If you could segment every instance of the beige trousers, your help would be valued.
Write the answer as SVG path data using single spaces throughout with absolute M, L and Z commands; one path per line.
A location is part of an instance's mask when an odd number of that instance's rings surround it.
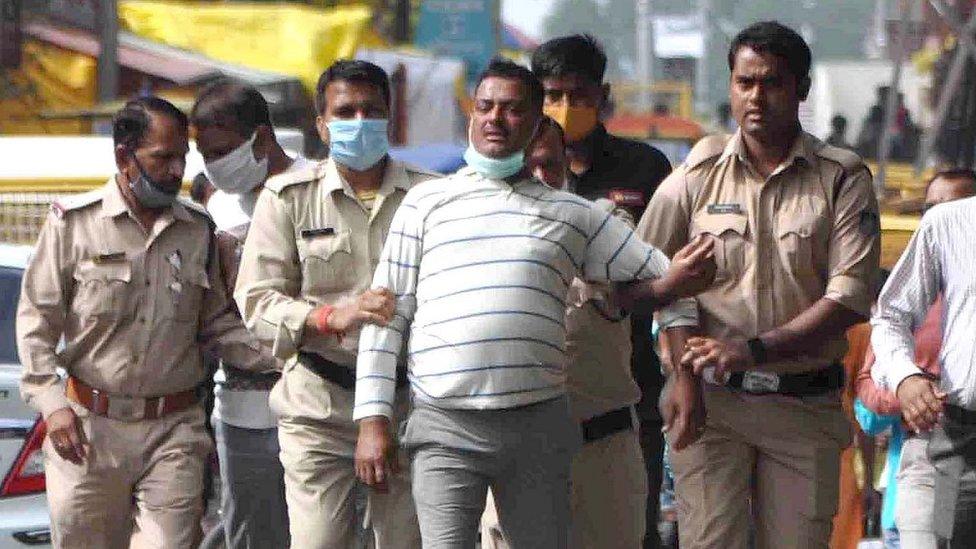
M 286 366 L 282 379 L 275 385 L 270 397 L 270 405 L 279 418 L 278 427 L 281 460 L 284 470 L 291 542 L 292 549 L 349 549 L 356 538 L 356 495 L 366 493 L 366 511 L 364 522 L 374 549 L 415 549 L 421 546 L 415 508 L 411 496 L 408 461 L 401 455 L 401 472 L 391 481 L 389 493 L 379 493 L 368 489 L 356 479 L 353 460 L 359 428 L 352 419 L 354 393 L 322 379 L 298 363 Z M 405 390 L 397 394 L 399 418 L 405 417 L 409 397 Z
M 734 393 L 724 388 L 708 387 L 705 392 L 707 419 L 705 432 L 697 442 L 680 452 L 671 451 L 671 461 L 675 479 L 681 549 L 747 549 L 750 522 L 755 524 L 756 549 L 827 548 L 833 518 L 838 504 L 840 453 L 850 442 L 851 427 L 843 412 L 838 395 L 802 399 L 773 395 L 758 396 Z
M 157 419 L 126 422 L 95 415 L 79 405 L 73 405 L 90 446 L 89 457 L 79 466 L 58 457 L 48 437 L 44 444 L 48 502 L 51 515 L 53 546 L 64 549 L 79 548 L 123 549 L 128 548 L 195 548 L 201 537 L 200 521 L 203 510 L 203 475 L 206 459 L 214 447 L 204 425 L 204 410 L 198 406 Z
M 573 460 L 571 471 L 571 548 L 576 549 L 608 548 L 635 549 L 641 548 L 646 526 L 647 479 L 637 431 L 617 433 L 600 440 L 584 444 Z M 490 492 L 481 524 L 481 536 L 482 549 L 509 549 L 501 529 L 492 496 Z

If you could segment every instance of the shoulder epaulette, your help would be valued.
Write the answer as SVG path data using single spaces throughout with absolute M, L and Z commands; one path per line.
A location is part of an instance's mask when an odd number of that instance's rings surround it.
M 178 202 L 191 213 L 203 218 L 209 225 L 214 225 L 212 218 L 208 211 L 201 205 L 191 200 L 181 197 L 177 197 Z
M 51 207 L 52 210 L 58 218 L 63 218 L 68 211 L 77 210 L 99 203 L 103 197 L 103 189 L 99 188 L 94 190 L 58 199 L 52 202 Z
M 432 179 L 437 178 L 441 178 L 445 175 L 410 163 L 402 162 L 405 170 L 413 174 L 417 174 L 427 176 Z
M 697 142 L 689 153 L 684 162 L 685 166 L 690 169 L 694 168 L 713 158 L 721 155 L 732 136 L 727 134 L 709 135 L 701 139 Z
M 862 168 L 866 168 L 866 165 L 861 157 L 857 154 L 849 150 L 842 148 L 833 146 L 823 143 L 821 147 L 815 153 L 817 156 L 840 164 L 846 173 L 850 174 Z
M 301 183 L 313 182 L 321 176 L 320 169 L 326 164 L 322 161 L 307 166 L 301 169 L 289 171 L 273 176 L 267 180 L 264 187 L 277 194 L 284 189 L 289 186 Z

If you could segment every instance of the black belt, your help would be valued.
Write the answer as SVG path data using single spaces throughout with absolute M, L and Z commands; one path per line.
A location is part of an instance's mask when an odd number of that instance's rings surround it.
M 629 406 L 614 410 L 604 414 L 586 420 L 581 423 L 581 429 L 584 441 L 587 443 L 596 441 L 622 431 L 633 429 L 633 417 L 631 407 Z
M 355 390 L 356 380 L 355 372 L 351 368 L 337 364 L 317 354 L 304 352 L 300 352 L 298 358 L 301 363 L 318 376 L 347 390 L 351 391 Z M 406 386 L 408 382 L 405 368 L 397 368 L 395 387 L 400 388 Z
M 976 424 L 976 411 L 967 409 L 956 405 L 947 404 L 945 407 L 945 416 L 957 423 L 965 425 L 971 425 Z
M 753 394 L 779 394 L 795 397 L 816 396 L 821 395 L 834 391 L 843 387 L 845 383 L 845 374 L 843 366 L 839 363 L 835 363 L 826 368 L 797 374 L 779 374 L 754 371 L 732 373 L 727 384 L 734 389 Z

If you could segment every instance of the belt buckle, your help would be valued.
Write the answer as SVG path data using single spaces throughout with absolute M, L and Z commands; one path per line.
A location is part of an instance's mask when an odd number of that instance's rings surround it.
M 126 419 L 143 419 L 145 415 L 145 403 L 144 399 L 117 396 L 109 401 L 106 415 L 115 419 L 125 420 Z
M 742 389 L 747 392 L 756 394 L 773 393 L 778 392 L 780 384 L 780 376 L 772 372 L 754 371 L 748 371 L 744 373 L 742 383 Z

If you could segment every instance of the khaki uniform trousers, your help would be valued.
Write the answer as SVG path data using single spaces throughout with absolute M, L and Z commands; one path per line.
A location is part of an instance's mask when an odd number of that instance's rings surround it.
M 154 420 L 121 421 L 93 414 L 81 406 L 72 403 L 90 447 L 87 459 L 79 466 L 57 456 L 48 436 L 44 443 L 48 503 L 51 516 L 53 546 L 64 549 L 185 548 L 195 548 L 202 537 L 200 522 L 203 511 L 203 477 L 206 461 L 214 446 L 205 428 L 205 413 L 201 405 Z
M 597 549 L 604 548 L 639 549 L 642 545 L 646 527 L 647 477 L 638 436 L 636 430 L 617 433 L 602 439 L 584 444 L 573 460 L 571 471 L 571 548 L 576 549 Z M 508 545 L 502 532 L 492 494 L 490 492 L 481 524 L 481 549 L 509 549 Z
M 366 493 L 366 512 L 364 521 L 369 541 L 375 549 L 415 549 L 421 546 L 419 527 L 411 494 L 408 460 L 401 454 L 401 471 L 389 483 L 389 493 L 379 493 L 364 486 L 356 479 L 353 461 L 359 426 L 352 420 L 354 393 L 323 379 L 302 365 L 292 362 L 286 366 L 282 377 L 272 390 L 269 402 L 277 416 L 281 460 L 284 470 L 291 542 L 292 549 L 349 549 L 357 538 L 356 509 L 357 494 Z M 398 419 L 403 419 L 409 406 L 408 393 L 404 390 L 397 393 Z
M 698 441 L 682 451 L 670 453 L 675 480 L 681 549 L 747 549 L 751 522 L 755 524 L 756 549 L 827 548 L 830 537 L 832 520 L 838 506 L 840 453 L 850 443 L 851 429 L 842 409 L 839 395 L 799 398 L 776 395 L 744 395 L 721 387 L 705 386 L 705 401 L 707 413 L 706 429 Z

